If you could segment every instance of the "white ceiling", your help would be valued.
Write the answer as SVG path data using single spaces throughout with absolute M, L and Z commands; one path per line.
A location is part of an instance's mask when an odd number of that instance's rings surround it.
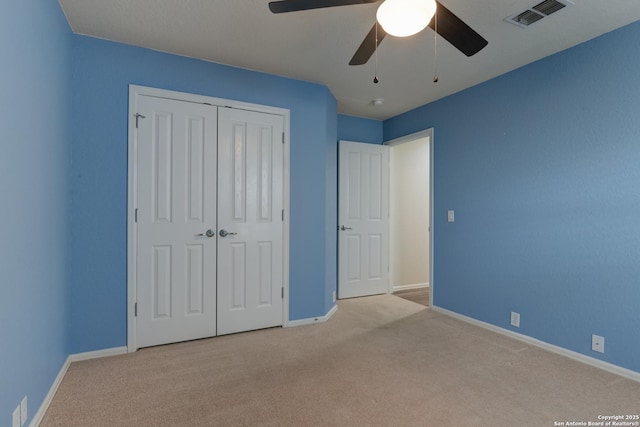
M 469 59 L 442 39 L 438 39 L 437 62 L 439 82 L 433 84 L 434 64 L 434 32 L 429 28 L 410 38 L 402 39 L 387 36 L 379 47 L 377 73 L 381 83 L 373 85 L 374 57 L 364 66 L 348 66 L 348 62 L 375 21 L 375 12 L 380 3 L 346 6 L 274 15 L 269 12 L 267 0 L 59 0 L 73 32 L 153 49 L 327 85 L 338 101 L 338 111 L 343 114 L 379 119 L 386 119 L 492 78 L 640 19 L 640 0 L 574 0 L 575 6 L 566 8 L 524 29 L 502 20 L 537 4 L 542 0 L 440 0 L 443 4 L 486 39 L 489 46 Z M 383 105 L 375 107 L 371 101 L 376 98 L 384 99 Z

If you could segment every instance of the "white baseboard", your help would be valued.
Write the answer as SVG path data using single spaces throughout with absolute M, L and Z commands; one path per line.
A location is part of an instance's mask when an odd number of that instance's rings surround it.
M 121 347 L 118 347 L 100 350 L 88 352 L 74 354 L 69 356 L 72 362 L 82 361 L 87 360 L 106 357 L 124 354 L 128 353 L 126 345 Z
M 29 425 L 31 427 L 37 427 L 39 426 L 59 387 L 71 364 L 71 356 L 68 356 L 62 366 L 53 383 L 39 408 Z
M 28 427 L 38 427 L 42 421 L 46 412 L 52 401 L 59 387 L 71 364 L 73 362 L 118 355 L 127 353 L 127 347 L 118 347 L 114 348 L 69 355 L 66 359 L 38 410 L 35 414 Z
M 426 288 L 430 287 L 430 285 L 427 281 L 426 283 L 421 283 L 405 285 L 394 285 L 392 288 L 392 292 L 394 292 L 413 289 Z
M 289 327 L 293 327 L 306 325 L 320 323 L 328 321 L 338 309 L 337 305 L 334 305 L 329 311 L 326 315 L 319 317 L 307 318 L 290 321 L 284 326 Z
M 500 334 L 563 356 L 623 377 L 633 381 L 640 382 L 640 372 L 638 372 L 625 368 L 561 347 L 512 331 L 447 310 L 436 306 L 431 306 L 432 310 Z

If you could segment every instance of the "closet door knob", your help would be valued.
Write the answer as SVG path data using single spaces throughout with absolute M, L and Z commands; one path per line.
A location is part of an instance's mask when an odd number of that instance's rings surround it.
M 198 237 L 205 237 L 205 236 L 210 238 L 214 236 L 215 236 L 215 232 L 211 229 L 209 229 L 204 233 L 197 234 Z
M 235 232 L 229 232 L 223 229 L 219 231 L 219 235 L 222 237 L 225 237 L 233 235 L 237 235 L 237 233 Z

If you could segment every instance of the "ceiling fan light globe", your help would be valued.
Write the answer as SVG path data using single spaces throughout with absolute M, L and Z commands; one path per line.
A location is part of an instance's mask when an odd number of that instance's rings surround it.
M 378 21 L 387 34 L 398 37 L 405 37 L 413 35 L 423 30 L 429 23 L 435 14 L 437 5 L 435 0 L 385 0 L 378 8 L 376 16 Z

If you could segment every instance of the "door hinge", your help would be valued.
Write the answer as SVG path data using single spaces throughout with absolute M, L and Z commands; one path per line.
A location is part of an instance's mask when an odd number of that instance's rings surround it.
M 284 221 L 284 208 L 281 212 L 281 217 L 283 223 Z
M 282 287 L 281 290 L 281 298 L 284 299 L 284 287 Z
M 282 144 L 286 143 L 285 142 L 285 134 L 283 131 L 282 136 Z
M 136 130 L 139 126 L 139 119 L 144 119 L 147 117 L 139 113 L 137 113 L 134 115 L 136 119 Z
M 135 303 L 134 304 L 134 316 L 137 317 L 138 313 L 138 306 L 137 302 Z
M 138 221 L 138 208 L 135 208 L 134 215 L 134 222 L 137 223 Z

